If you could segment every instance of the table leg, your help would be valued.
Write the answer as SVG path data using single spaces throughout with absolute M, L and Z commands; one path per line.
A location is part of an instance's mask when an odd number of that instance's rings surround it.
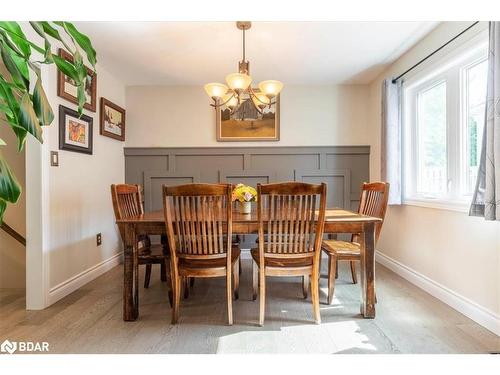
M 127 224 L 125 228 L 124 259 L 124 278 L 123 301 L 123 321 L 132 321 L 137 319 L 138 313 L 138 271 L 137 248 L 137 243 L 136 239 L 135 228 L 133 224 Z
M 361 259 L 360 263 L 361 283 L 361 314 L 366 318 L 375 318 L 375 256 L 374 252 L 375 238 L 375 223 L 366 223 L 364 226 L 364 233 L 360 236 L 361 244 Z

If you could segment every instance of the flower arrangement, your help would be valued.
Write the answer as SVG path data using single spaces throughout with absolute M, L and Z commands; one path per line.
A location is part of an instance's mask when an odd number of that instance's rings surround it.
M 235 201 L 244 202 L 248 202 L 257 201 L 257 192 L 255 188 L 240 183 L 233 189 L 232 196 L 232 200 Z

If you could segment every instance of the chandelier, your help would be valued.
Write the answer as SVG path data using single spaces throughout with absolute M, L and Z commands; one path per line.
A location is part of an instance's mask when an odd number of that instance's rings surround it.
M 224 107 L 228 108 L 231 113 L 244 102 L 250 100 L 257 111 L 262 114 L 267 105 L 269 108 L 276 103 L 276 98 L 283 87 L 283 83 L 276 80 L 269 80 L 263 81 L 258 84 L 258 91 L 251 88 L 252 78 L 249 71 L 249 61 L 246 60 L 245 53 L 245 31 L 251 28 L 251 22 L 247 21 L 238 21 L 236 24 L 237 28 L 243 32 L 242 44 L 243 56 L 238 65 L 238 73 L 233 73 L 226 76 L 226 81 L 227 85 L 219 83 L 207 83 L 204 87 L 207 94 L 214 102 L 211 106 L 217 109 Z

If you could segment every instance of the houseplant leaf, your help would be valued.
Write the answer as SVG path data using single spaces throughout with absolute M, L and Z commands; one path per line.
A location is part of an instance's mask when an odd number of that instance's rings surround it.
M 11 39 L 19 49 L 22 53 L 25 59 L 29 58 L 31 54 L 30 44 L 26 41 L 26 37 L 22 30 L 20 26 L 17 22 L 9 21 L 0 21 L 0 28 L 1 28 L 9 33 Z
M 28 69 L 26 61 L 19 57 L 15 55 L 11 48 L 2 40 L 0 43 L 0 51 L 3 63 L 11 75 L 13 81 L 18 87 L 23 88 L 27 90 L 29 87 L 29 78 Z
M 36 138 L 41 142 L 43 142 L 42 135 L 42 130 L 39 121 L 32 104 L 28 93 L 25 93 L 22 98 L 21 101 L 18 115 L 19 125 Z
M 73 24 L 69 22 L 56 22 L 56 24 L 61 25 L 65 30 L 82 49 L 86 54 L 88 60 L 93 67 L 95 67 L 96 61 L 96 52 L 92 46 L 90 39 L 85 35 L 79 32 Z
M 54 62 L 60 71 L 71 78 L 76 82 L 80 81 L 79 80 L 79 76 L 74 66 L 69 62 L 59 56 L 55 55 L 51 56 L 53 57 Z
M 0 204 L 4 205 L 0 209 L 0 219 L 4 211 L 6 202 L 16 203 L 21 193 L 21 186 L 12 172 L 7 162 L 4 158 L 0 151 Z
M 41 79 L 38 77 L 37 81 L 34 88 L 33 95 L 33 105 L 36 115 L 38 118 L 41 125 L 50 125 L 54 118 L 53 112 L 41 83 Z

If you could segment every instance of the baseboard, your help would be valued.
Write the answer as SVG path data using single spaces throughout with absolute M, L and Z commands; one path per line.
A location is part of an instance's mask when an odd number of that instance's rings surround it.
M 425 276 L 405 265 L 379 252 L 376 252 L 376 261 L 423 290 L 479 324 L 499 336 L 500 336 L 500 316 L 492 311 L 483 307 L 475 302 L 449 289 L 443 285 Z
M 93 266 L 82 272 L 55 286 L 49 290 L 47 301 L 47 307 L 73 292 L 116 266 L 120 264 L 123 252 L 119 252 L 113 256 Z

